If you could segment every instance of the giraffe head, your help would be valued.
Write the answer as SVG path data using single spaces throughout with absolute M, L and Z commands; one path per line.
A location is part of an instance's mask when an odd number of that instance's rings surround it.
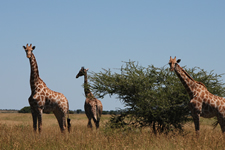
M 29 47 L 27 43 L 26 47 L 24 46 L 22 47 L 26 50 L 25 51 L 28 59 L 29 58 L 32 56 L 32 52 L 35 48 L 35 46 L 33 46 L 33 48 L 31 43 Z
M 176 60 L 176 55 L 173 60 L 171 56 L 170 57 L 169 63 L 170 67 L 170 71 L 174 71 L 175 68 L 177 63 L 178 63 L 182 60 L 180 59 Z
M 84 67 L 81 67 L 80 71 L 79 72 L 76 76 L 76 78 L 79 78 L 81 76 L 85 75 L 85 74 L 88 70 L 89 69 L 84 69 Z

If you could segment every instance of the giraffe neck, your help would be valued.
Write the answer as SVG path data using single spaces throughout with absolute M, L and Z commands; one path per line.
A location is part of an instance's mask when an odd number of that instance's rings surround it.
M 196 87 L 196 82 L 184 69 L 177 64 L 176 63 L 175 72 L 182 83 L 183 84 L 191 99 L 194 97 L 194 91 Z
M 28 59 L 30 60 L 31 71 L 30 78 L 30 82 L 31 90 L 33 91 L 35 88 L 35 84 L 39 79 L 39 75 L 38 66 L 34 55 L 32 52 L 32 56 Z
M 91 95 L 92 95 L 92 94 L 88 86 L 87 76 L 87 72 L 85 72 L 84 77 L 84 88 L 85 96 L 87 97 Z

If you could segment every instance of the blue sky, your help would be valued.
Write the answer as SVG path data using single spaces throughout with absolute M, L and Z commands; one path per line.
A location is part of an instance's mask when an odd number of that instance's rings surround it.
M 84 1 L 78 0 L 70 1 L 66 0 L 44 1 L 10 0 L 0 2 L 0 42 L 1 46 L 0 57 L 0 65 L 1 71 L 0 78 L 0 109 L 20 109 L 25 106 L 29 106 L 28 99 L 30 95 L 30 87 L 29 83 L 30 73 L 30 65 L 22 46 L 31 43 L 37 47 L 34 51 L 38 64 L 40 76 L 50 89 L 64 94 L 69 101 L 71 110 L 83 109 L 85 99 L 82 85 L 83 83 L 83 78 L 76 79 L 75 77 L 81 67 L 89 68 L 90 71 L 99 72 L 102 68 L 109 69 L 118 68 L 123 65 L 122 61 L 137 61 L 141 65 L 145 67 L 152 64 L 157 67 L 161 67 L 168 63 L 170 56 L 182 59 L 181 66 L 186 66 L 190 68 L 197 66 L 208 71 L 214 70 L 214 73 L 220 74 L 225 73 L 225 1 L 219 0 L 215 1 L 209 0 L 190 1 L 170 0 L 146 0 L 136 1 L 132 0 L 96 1 L 88 0 Z M 106 97 L 102 100 L 104 110 L 114 110 L 118 108 L 124 108 L 118 99 Z M 223 76 L 223 82 L 225 82 L 225 76 Z

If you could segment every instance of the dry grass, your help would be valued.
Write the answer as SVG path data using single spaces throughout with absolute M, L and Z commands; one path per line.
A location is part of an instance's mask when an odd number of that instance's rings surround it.
M 53 114 L 43 114 L 43 131 L 41 134 L 37 134 L 33 133 L 32 124 L 32 119 L 31 114 L 6 113 L 0 113 L 0 150 L 9 149 L 30 149 L 64 149 L 62 150 L 69 149 L 93 149 L 116 150 L 133 149 L 148 150 L 155 149 L 153 150 L 161 149 L 165 150 L 174 149 L 187 149 L 185 150 L 194 149 L 224 149 L 225 144 L 225 140 L 222 135 L 219 126 L 213 130 L 211 124 L 215 121 L 212 119 L 201 119 L 201 123 L 200 135 L 198 139 L 196 136 L 193 127 L 193 123 L 189 123 L 185 125 L 185 136 L 178 133 L 171 133 L 168 135 L 164 135 L 164 134 L 156 136 L 148 129 L 142 130 L 144 131 L 135 130 L 123 132 L 124 131 L 105 129 L 104 124 L 110 117 L 103 115 L 100 126 L 100 130 L 96 131 L 95 129 L 91 130 L 86 127 L 87 123 L 87 119 L 85 115 L 70 115 L 72 125 L 72 129 L 71 133 L 61 134 L 56 120 Z

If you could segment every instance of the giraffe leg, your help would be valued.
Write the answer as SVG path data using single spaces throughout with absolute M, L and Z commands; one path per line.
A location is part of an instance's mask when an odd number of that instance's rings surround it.
M 220 125 L 222 132 L 223 134 L 225 131 L 225 120 L 222 115 L 219 115 L 217 116 L 218 122 Z
M 37 129 L 37 113 L 34 111 L 32 111 L 33 125 L 33 129 L 35 133 Z
M 97 130 L 99 128 L 99 124 L 102 111 L 102 109 L 101 105 L 97 104 L 99 105 L 96 105 L 96 113 L 93 120 L 94 120 L 96 127 Z
M 200 126 L 199 125 L 199 121 L 200 115 L 194 111 L 191 111 L 191 115 L 192 115 L 195 127 L 196 134 L 199 135 Z
M 96 122 L 96 129 L 100 128 L 99 127 L 99 124 L 100 120 L 99 118 Z
M 37 130 L 37 115 L 38 113 L 37 112 L 35 103 L 32 102 L 34 101 L 32 97 L 31 95 L 28 100 L 30 105 L 31 111 L 33 122 L 33 129 L 35 133 Z
M 91 118 L 88 118 L 88 122 L 87 126 L 88 128 L 92 128 Z
M 85 113 L 88 119 L 88 123 L 87 126 L 88 128 L 92 128 L 92 125 L 91 120 L 93 115 L 90 110 L 90 108 L 86 109 L 85 108 Z
M 192 115 L 194 122 L 196 134 L 199 135 L 200 125 L 199 126 L 199 121 L 200 115 L 199 114 L 196 114 Z
M 57 119 L 61 132 L 65 132 L 64 131 L 66 127 L 66 116 L 64 112 L 60 111 L 60 109 L 56 109 L 58 110 L 53 111 L 54 114 Z
M 101 121 L 97 119 L 96 121 L 95 117 L 93 117 L 93 120 L 95 124 L 97 130 L 99 127 L 99 121 Z
M 200 113 L 198 109 L 196 107 L 195 98 L 191 100 L 189 104 L 189 107 L 191 111 L 191 115 L 192 115 L 195 127 L 195 130 L 198 137 L 199 134 L 200 127 L 199 123 Z
M 37 110 L 39 110 L 37 115 L 38 121 L 38 129 L 39 133 L 41 133 L 42 127 L 42 111 L 44 111 L 40 108 Z
M 97 130 L 99 128 L 99 124 L 100 118 L 99 119 L 97 112 L 98 114 L 97 110 L 95 114 L 94 112 L 93 120 L 95 124 Z

